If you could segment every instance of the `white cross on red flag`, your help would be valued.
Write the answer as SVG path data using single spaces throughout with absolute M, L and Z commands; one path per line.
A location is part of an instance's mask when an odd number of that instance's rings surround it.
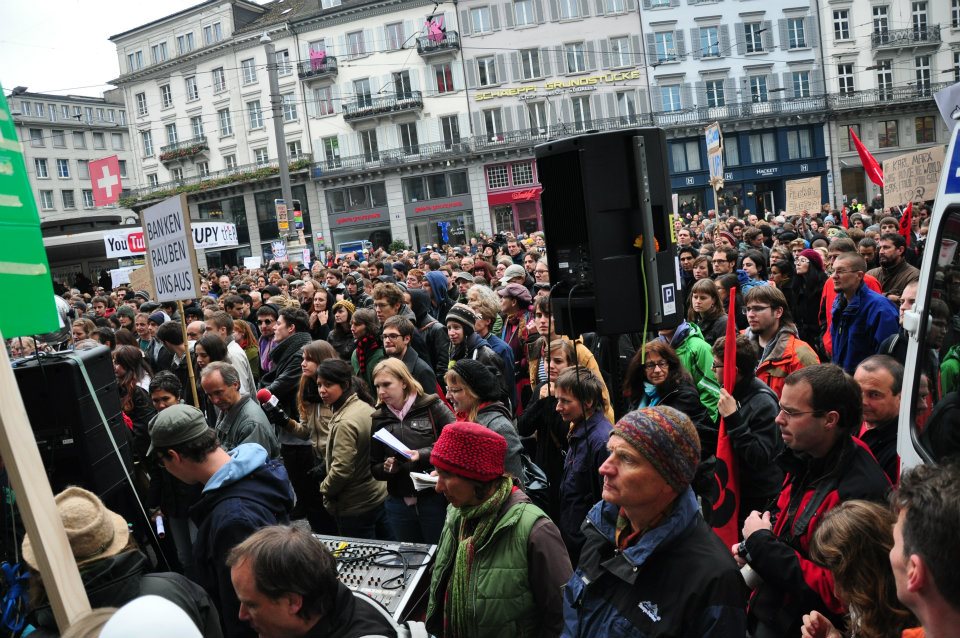
M 95 206 L 103 206 L 118 202 L 122 188 L 118 157 L 114 156 L 88 162 Z

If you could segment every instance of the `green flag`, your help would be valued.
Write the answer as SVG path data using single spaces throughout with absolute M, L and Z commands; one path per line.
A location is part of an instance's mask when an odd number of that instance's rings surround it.
M 54 298 L 51 274 L 43 244 L 35 199 L 31 189 L 20 144 L 2 86 L 0 86 L 0 291 L 0 332 L 6 338 L 52 332 L 61 328 Z

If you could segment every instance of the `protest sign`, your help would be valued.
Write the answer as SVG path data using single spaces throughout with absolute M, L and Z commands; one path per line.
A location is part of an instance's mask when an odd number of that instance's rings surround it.
M 945 149 L 941 145 L 897 156 L 883 162 L 884 186 L 883 191 L 884 203 L 887 207 L 904 205 L 912 201 L 923 201 L 933 199 L 939 184 L 939 180 L 945 157 Z
M 196 256 L 193 245 L 185 194 L 172 197 L 146 209 L 141 214 L 141 220 L 157 301 L 175 301 L 199 297 Z
M 790 216 L 800 215 L 804 210 L 814 214 L 819 213 L 822 203 L 821 176 L 802 179 L 786 181 L 786 204 L 785 215 Z

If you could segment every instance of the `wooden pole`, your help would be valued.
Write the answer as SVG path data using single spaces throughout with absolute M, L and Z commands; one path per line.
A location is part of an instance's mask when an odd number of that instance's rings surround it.
M 60 632 L 65 632 L 71 623 L 90 610 L 89 602 L 70 546 L 52 492 L 6 349 L 0 346 L 0 454 L 6 466 L 10 482 L 17 497 L 17 504 L 27 533 L 31 539 L 47 596 Z M 4 340 L 0 333 L 0 344 Z
M 192 363 L 192 359 L 190 355 L 185 313 L 182 301 L 178 299 L 177 303 L 183 335 L 185 352 L 188 374 L 194 406 L 200 409 L 194 373 Z

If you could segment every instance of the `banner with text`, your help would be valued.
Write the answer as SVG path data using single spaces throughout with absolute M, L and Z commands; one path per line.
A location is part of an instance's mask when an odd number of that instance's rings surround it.
M 921 201 L 933 199 L 939 184 L 939 180 L 945 157 L 945 149 L 941 145 L 898 156 L 883 162 L 884 186 L 883 191 L 884 203 L 886 207 L 904 205 L 912 201 Z
M 790 216 L 798 215 L 805 211 L 815 214 L 819 213 L 822 203 L 821 176 L 786 181 L 786 206 L 785 215 Z
M 193 240 L 194 246 L 198 251 L 212 248 L 238 246 L 237 232 L 235 224 L 223 222 L 197 222 L 192 225 Z M 144 255 L 146 251 L 141 228 L 129 228 L 104 232 L 104 241 L 107 258 L 116 258 Z

